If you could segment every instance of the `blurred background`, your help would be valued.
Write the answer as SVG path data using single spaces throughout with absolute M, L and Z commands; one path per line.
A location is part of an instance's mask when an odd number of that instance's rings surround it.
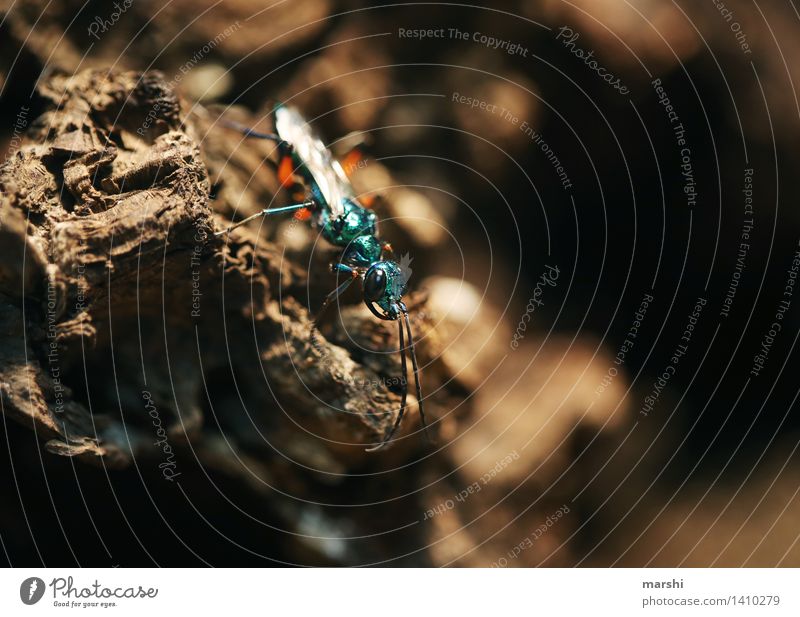
M 441 340 L 424 371 L 438 432 L 434 454 L 416 449 L 384 457 L 298 462 L 281 443 L 265 445 L 234 420 L 203 424 L 213 454 L 187 454 L 180 491 L 147 462 L 113 469 L 47 453 L 28 425 L 3 421 L 0 523 L 5 558 L 10 565 L 142 565 L 639 566 L 800 566 L 800 422 L 796 411 L 800 298 L 793 295 L 800 228 L 796 206 L 800 105 L 794 81 L 800 67 L 800 17 L 791 1 L 548 0 L 478 4 L 401 3 L 384 6 L 356 1 L 88 2 L 5 1 L 0 18 L 0 148 L 13 158 L 47 104 L 36 88 L 56 76 L 87 71 L 157 71 L 184 101 L 267 125 L 275 100 L 290 102 L 331 142 L 354 132 L 366 142 L 367 159 L 352 172 L 357 191 L 381 194 L 382 232 L 399 252 L 413 255 L 412 287 L 425 292 L 421 306 Z M 209 162 L 212 208 L 230 218 L 241 189 Z M 300 256 L 307 238 L 281 226 L 262 232 L 265 240 Z M 88 351 L 87 378 L 100 391 L 111 375 Z M 211 445 L 221 433 L 244 455 L 241 459 Z M 245 178 L 257 188 L 261 158 L 255 155 Z M 194 137 L 210 161 L 210 143 L 200 129 Z M 253 479 L 259 464 L 269 467 L 270 483 Z M 108 393 L 108 414 L 125 417 Z M 436 404 L 445 375 L 454 380 Z M 258 146 L 235 140 L 242 152 Z

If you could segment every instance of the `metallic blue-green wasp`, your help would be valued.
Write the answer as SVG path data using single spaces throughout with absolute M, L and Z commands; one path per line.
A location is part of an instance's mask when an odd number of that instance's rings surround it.
M 389 443 L 401 422 L 407 406 L 408 376 L 406 353 L 411 357 L 421 422 L 427 433 L 419 371 L 407 308 L 402 299 L 407 290 L 407 276 L 400 264 L 386 257 L 392 250 L 390 245 L 378 238 L 378 222 L 375 213 L 365 206 L 366 199 L 358 199 L 341 163 L 294 108 L 279 104 L 274 109 L 275 133 L 263 133 L 227 120 L 221 120 L 224 125 L 250 137 L 274 141 L 278 148 L 278 176 L 283 186 L 292 192 L 296 202 L 281 207 L 269 208 L 239 221 L 217 235 L 226 234 L 232 229 L 260 217 L 292 212 L 302 220 L 310 220 L 325 239 L 343 250 L 339 261 L 331 265 L 331 271 L 347 279 L 326 297 L 319 315 L 357 279 L 361 281 L 364 303 L 378 319 L 398 322 L 402 378 L 400 408 L 394 423 L 381 442 L 367 451 L 375 451 Z

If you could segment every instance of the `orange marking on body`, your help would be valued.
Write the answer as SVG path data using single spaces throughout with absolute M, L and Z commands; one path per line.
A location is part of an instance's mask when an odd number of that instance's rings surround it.
M 311 210 L 308 208 L 304 208 L 299 210 L 294 214 L 294 218 L 301 221 L 307 221 L 311 216 Z
M 376 199 L 374 195 L 370 195 L 368 196 L 364 196 L 359 198 L 360 203 L 366 208 L 372 208 L 374 205 Z
M 294 171 L 292 159 L 290 156 L 285 156 L 280 160 L 277 171 L 279 180 L 282 186 L 287 189 L 291 188 L 295 184 L 293 171 Z
M 347 176 L 350 177 L 353 175 L 353 171 L 359 167 L 359 163 L 365 158 L 362 153 L 357 147 L 348 152 L 345 156 L 341 163 L 344 170 Z

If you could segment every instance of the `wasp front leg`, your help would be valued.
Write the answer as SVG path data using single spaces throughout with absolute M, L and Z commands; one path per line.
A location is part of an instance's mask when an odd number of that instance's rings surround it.
M 339 299 L 339 298 L 360 275 L 358 270 L 341 263 L 331 264 L 331 271 L 337 274 L 342 274 L 347 277 L 345 281 L 338 286 L 331 292 L 327 295 L 322 305 L 312 320 L 315 329 L 328 306 Z

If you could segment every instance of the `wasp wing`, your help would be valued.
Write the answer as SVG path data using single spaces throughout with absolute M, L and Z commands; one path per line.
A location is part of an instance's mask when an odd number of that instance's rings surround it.
M 290 144 L 304 167 L 300 172 L 310 182 L 314 184 L 317 191 L 323 198 L 332 218 L 336 218 L 344 214 L 344 203 L 346 199 L 354 199 L 354 191 L 338 161 L 320 138 L 296 109 L 279 104 L 275 109 L 275 121 L 276 131 L 280 138 Z

